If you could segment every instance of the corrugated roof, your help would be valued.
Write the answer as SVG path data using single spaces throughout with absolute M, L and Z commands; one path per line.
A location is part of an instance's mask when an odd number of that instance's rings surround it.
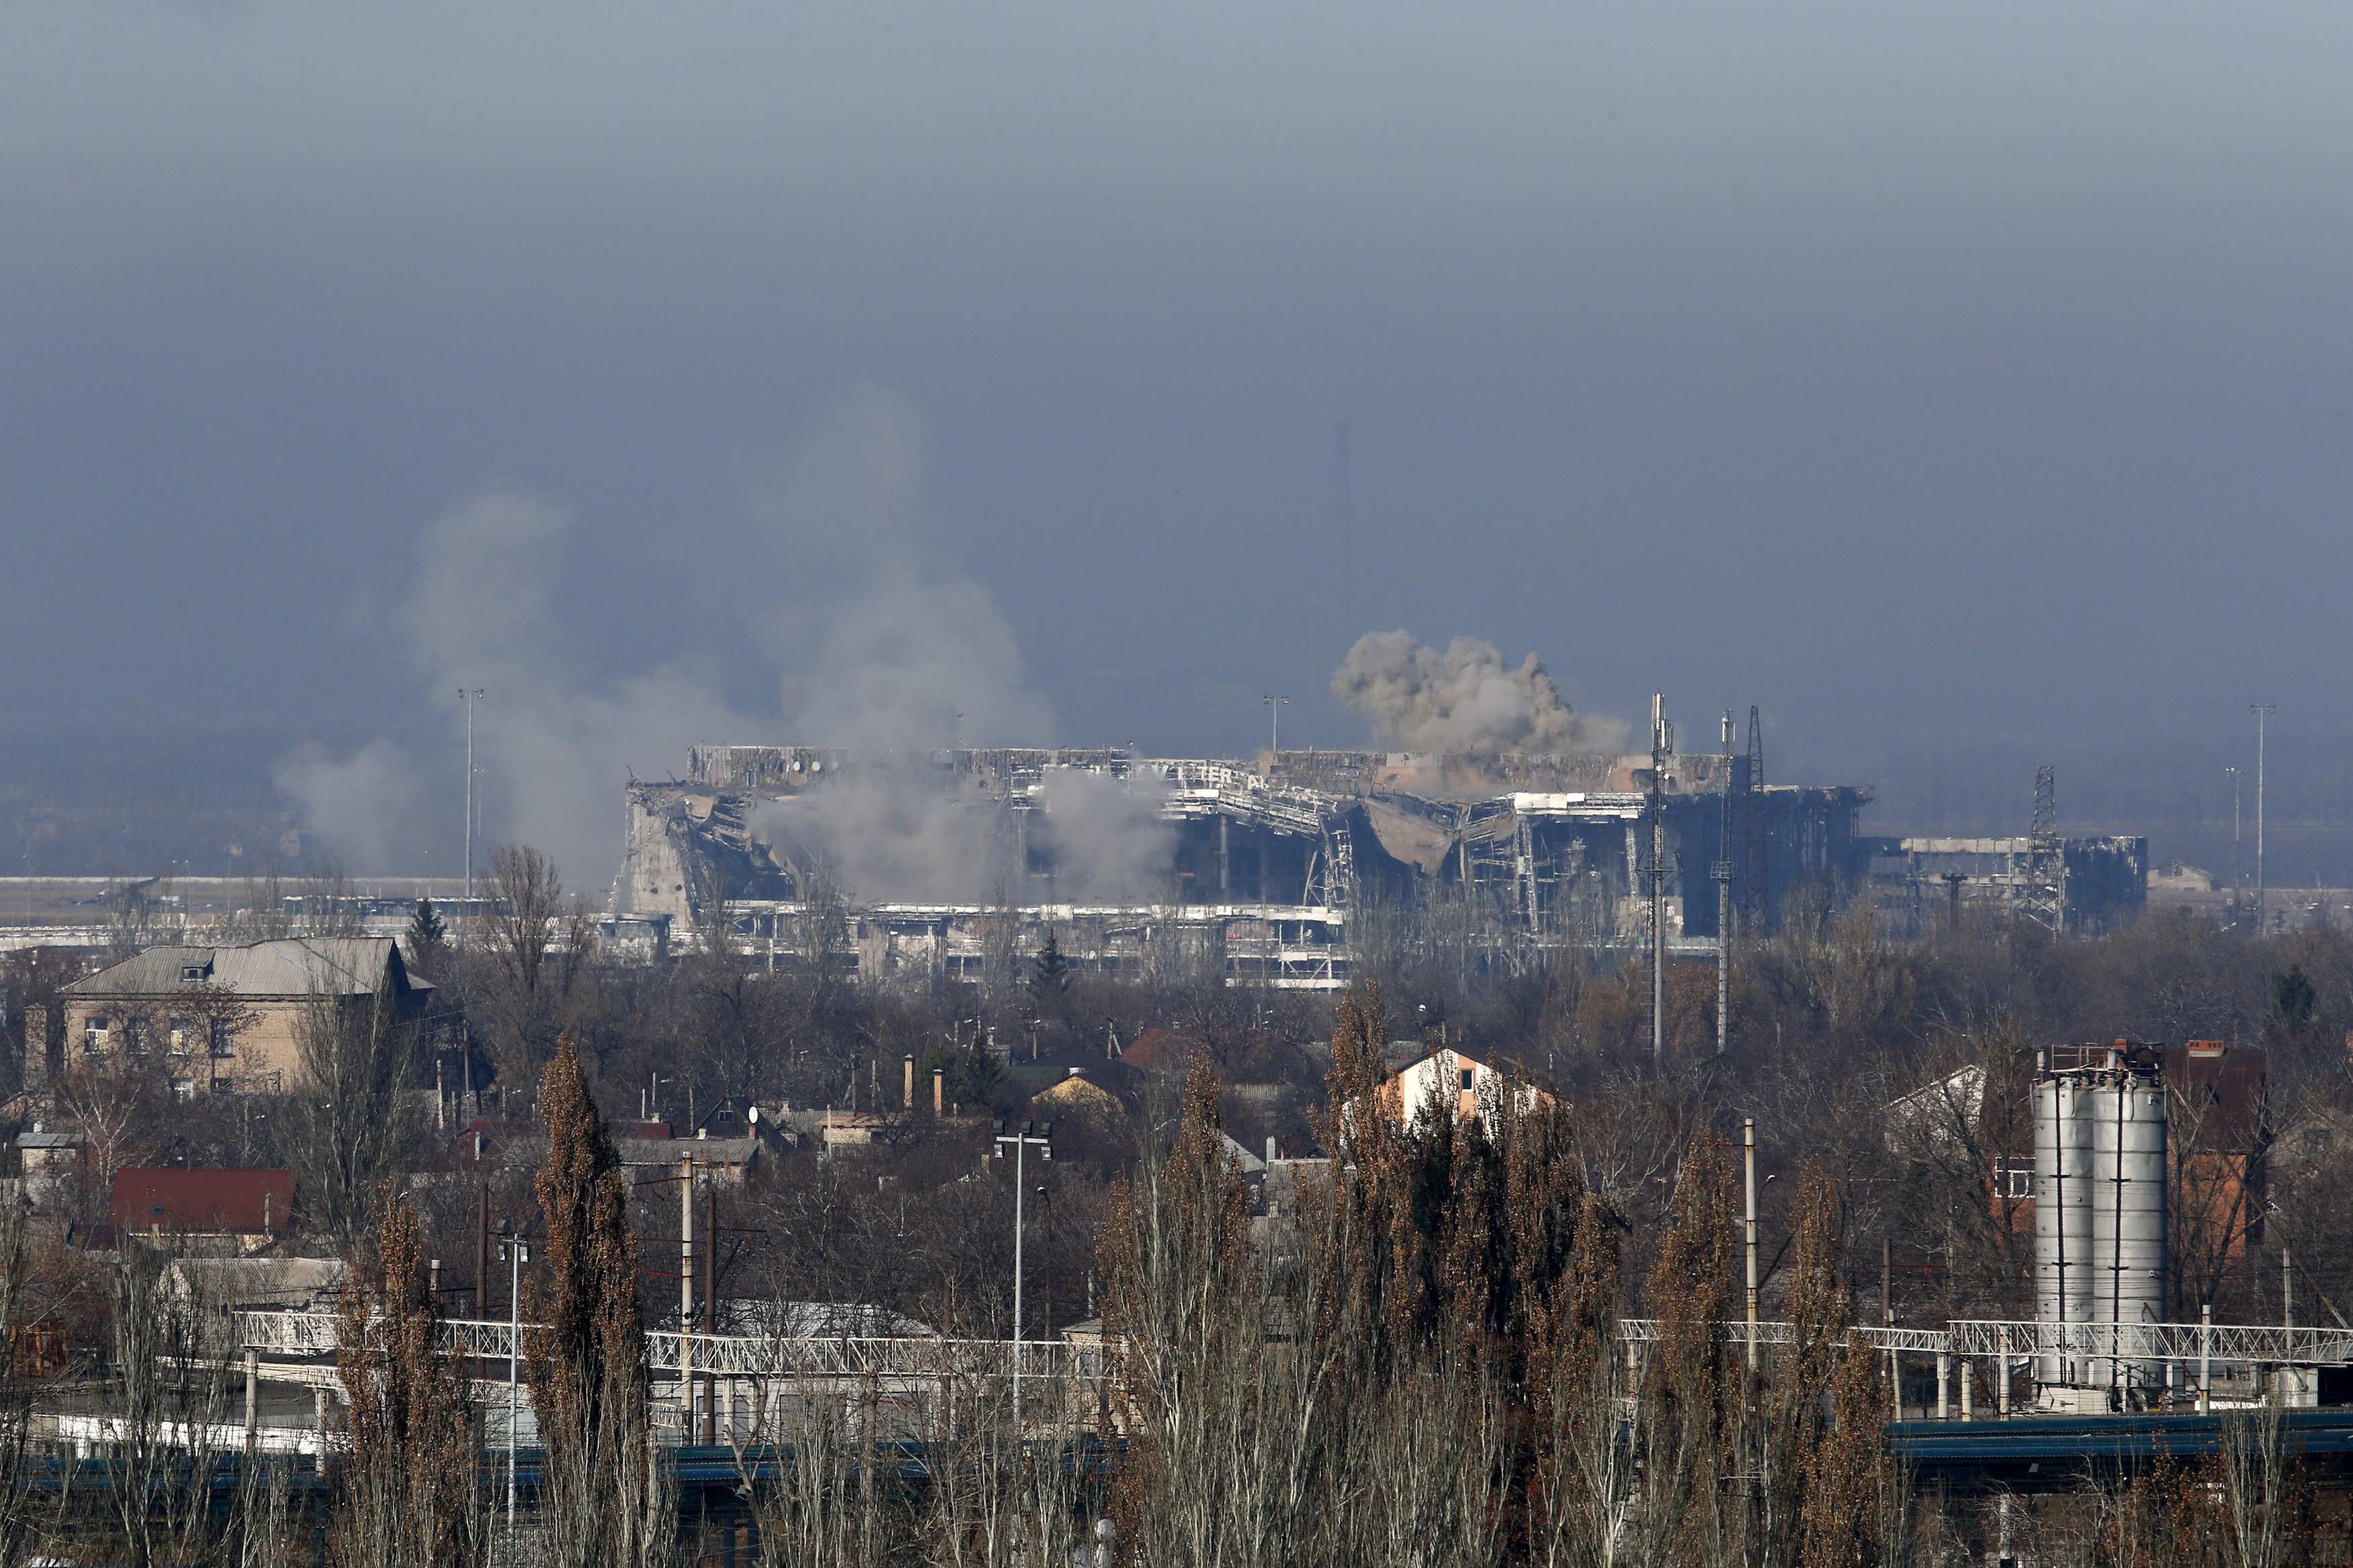
M 64 992 L 76 996 L 154 995 L 178 991 L 192 984 L 209 984 L 247 997 L 304 997 L 313 995 L 364 995 L 375 993 L 397 950 L 390 937 L 285 938 L 223 947 L 170 945 L 153 948 L 69 984 Z M 410 989 L 430 990 L 430 983 L 406 975 Z
M 699 1163 L 741 1164 L 754 1157 L 758 1149 L 757 1140 L 750 1138 L 641 1139 L 618 1136 L 613 1142 L 624 1166 L 674 1166 L 690 1155 Z
M 120 1232 L 248 1232 L 282 1235 L 290 1229 L 294 1192 L 294 1175 L 288 1170 L 171 1168 L 127 1168 L 117 1173 L 110 1209 L 110 1223 Z

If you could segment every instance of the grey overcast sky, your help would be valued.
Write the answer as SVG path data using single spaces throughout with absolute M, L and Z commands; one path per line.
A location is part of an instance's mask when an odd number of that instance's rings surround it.
M 1870 770 L 1916 744 L 2083 759 L 2240 732 L 2254 694 L 2313 733 L 2341 733 L 2353 469 L 2353 6 L 2310 4 L 1054 5 L 133 4 L 12 0 L 0 18 L 0 648 L 19 720 L 268 721 L 318 739 L 280 781 L 390 819 L 418 803 L 367 768 L 443 776 L 458 679 L 494 685 L 485 722 L 547 731 L 505 767 L 575 766 L 602 804 L 623 769 L 670 773 L 683 735 L 859 737 L 913 685 L 968 739 L 1234 750 L 1262 735 L 1261 691 L 1296 695 L 1286 740 L 1361 744 L 1365 730 L 1319 694 L 1347 639 L 1379 626 L 1536 651 L 1580 706 L 1636 714 L 1654 686 L 1707 741 L 1719 707 L 1762 703 L 1793 768 Z M 1343 421 L 1353 447 L 1353 569 L 1343 623 L 1335 447 Z

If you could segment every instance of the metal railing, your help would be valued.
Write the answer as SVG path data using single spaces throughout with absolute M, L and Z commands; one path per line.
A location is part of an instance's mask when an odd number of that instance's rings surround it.
M 2353 1360 L 2353 1331 L 2334 1327 L 2144 1322 L 2137 1324 L 1987 1320 L 1954 1321 L 1946 1336 L 1950 1352 L 1957 1354 L 2137 1361 L 2242 1363 L 2281 1364 L 2340 1364 Z
M 680 1370 L 685 1342 L 691 1341 L 691 1366 L 695 1373 L 724 1376 L 912 1379 L 1010 1375 L 1018 1353 L 1023 1378 L 1095 1379 L 1104 1375 L 1105 1359 L 1102 1346 L 1066 1342 L 977 1340 L 934 1337 L 800 1337 L 686 1334 L 669 1329 L 647 1332 L 648 1367 L 657 1373 Z M 315 1357 L 333 1354 L 340 1345 L 341 1319 L 332 1313 L 241 1310 L 231 1313 L 238 1345 L 265 1354 Z M 508 1321 L 444 1320 L 438 1327 L 437 1348 L 446 1354 L 503 1362 L 509 1356 L 513 1330 Z M 524 1324 L 526 1354 L 532 1325 Z
M 1009 1376 L 1018 1354 L 1023 1379 L 1096 1380 L 1116 1373 L 1103 1345 L 1056 1341 L 1013 1342 L 936 1337 L 797 1337 L 693 1334 L 661 1329 L 646 1334 L 649 1370 L 674 1374 L 686 1363 L 696 1373 L 732 1377 L 910 1380 Z M 2353 1364 L 2353 1330 L 2337 1327 L 2179 1323 L 2115 1324 L 1968 1319 L 1941 1329 L 1856 1323 L 1843 1336 L 1878 1351 L 1911 1354 L 2146 1362 L 2325 1365 Z M 230 1314 L 239 1347 L 277 1356 L 325 1357 L 338 1349 L 341 1321 L 334 1313 L 240 1310 Z M 438 1348 L 447 1354 L 503 1362 L 510 1354 L 511 1325 L 506 1321 L 446 1320 L 438 1326 Z M 1660 1337 L 1656 1319 L 1620 1319 L 1616 1336 L 1622 1343 L 1647 1344 Z M 1793 1323 L 1766 1320 L 1754 1326 L 1759 1345 L 1789 1345 L 1798 1338 Z M 1736 1320 L 1721 1325 L 1733 1344 L 1746 1345 L 1750 1325 Z
M 1845 1330 L 1845 1337 L 1879 1350 L 1912 1353 L 1944 1353 L 1949 1349 L 1949 1336 L 1945 1331 L 1883 1325 L 1855 1324 Z M 1796 1326 L 1784 1321 L 1760 1321 L 1756 1326 L 1756 1342 L 1760 1345 L 1788 1345 L 1797 1342 Z M 1658 1321 L 1647 1319 L 1620 1319 L 1617 1337 L 1621 1342 L 1650 1343 L 1658 1339 Z M 1734 1344 L 1745 1346 L 1750 1338 L 1746 1321 L 1735 1320 L 1721 1324 L 1724 1334 Z

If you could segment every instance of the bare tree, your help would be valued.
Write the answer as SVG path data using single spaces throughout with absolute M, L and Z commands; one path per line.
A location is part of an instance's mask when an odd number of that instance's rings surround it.
M 280 1139 L 300 1179 L 306 1220 L 312 1228 L 347 1247 L 358 1239 L 384 1181 L 399 1168 L 420 1128 L 414 1089 L 417 1048 L 414 1027 L 399 1016 L 393 998 L 380 990 L 357 999 L 318 994 L 307 1000 L 296 1024 L 301 1074 L 299 1085 L 285 1100 Z
M 488 973 L 469 988 L 470 1013 L 484 1025 L 506 1083 L 518 1086 L 534 1080 L 552 1056 L 574 989 L 595 954 L 594 926 L 581 908 L 566 910 L 562 880 L 552 859 L 535 847 L 501 845 L 491 856 L 495 904 L 488 921 Z

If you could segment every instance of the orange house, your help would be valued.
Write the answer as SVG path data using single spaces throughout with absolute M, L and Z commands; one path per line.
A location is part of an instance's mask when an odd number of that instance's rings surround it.
M 1451 1109 L 1459 1122 L 1478 1119 L 1492 1131 L 1494 1115 L 1515 1096 L 1518 1110 L 1553 1104 L 1553 1096 L 1522 1081 L 1516 1085 L 1505 1072 L 1456 1050 L 1442 1048 L 1398 1070 L 1374 1089 L 1374 1100 L 1386 1117 L 1417 1127 L 1436 1109 Z

